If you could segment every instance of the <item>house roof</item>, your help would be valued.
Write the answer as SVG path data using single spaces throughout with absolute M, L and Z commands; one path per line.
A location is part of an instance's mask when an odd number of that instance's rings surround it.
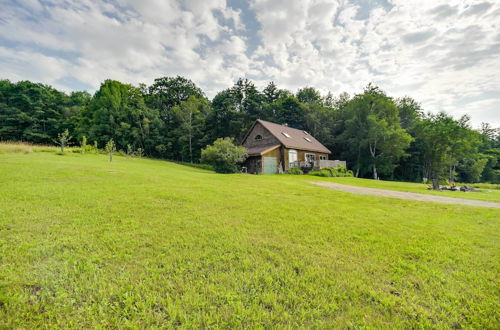
M 330 154 L 332 152 L 324 146 L 311 135 L 305 131 L 298 129 L 293 128 L 258 119 L 256 122 L 260 123 L 262 125 L 286 147 L 289 148 L 293 148 L 302 150 L 313 151 Z
M 278 145 L 273 145 L 259 146 L 247 148 L 247 152 L 249 156 L 254 156 L 261 155 L 265 153 L 273 150 L 279 147 L 280 147 L 279 143 Z

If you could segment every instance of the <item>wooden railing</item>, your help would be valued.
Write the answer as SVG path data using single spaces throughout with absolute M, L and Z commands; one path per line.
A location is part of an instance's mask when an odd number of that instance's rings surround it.
M 303 168 L 311 169 L 316 168 L 335 167 L 342 166 L 346 167 L 346 161 L 334 160 L 316 160 L 314 161 L 298 161 L 292 162 L 289 164 L 289 168 L 298 168 L 305 169 Z

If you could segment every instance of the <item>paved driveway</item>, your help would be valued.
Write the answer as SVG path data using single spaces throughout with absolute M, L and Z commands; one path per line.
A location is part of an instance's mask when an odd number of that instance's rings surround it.
M 424 194 L 389 190 L 363 187 L 347 185 L 329 182 L 317 182 L 309 182 L 312 184 L 335 190 L 366 195 L 371 195 L 394 198 L 413 200 L 431 202 L 435 202 L 449 204 L 467 205 L 472 206 L 487 207 L 500 208 L 500 203 L 498 202 L 474 200 L 461 198 L 439 196 L 428 194 Z

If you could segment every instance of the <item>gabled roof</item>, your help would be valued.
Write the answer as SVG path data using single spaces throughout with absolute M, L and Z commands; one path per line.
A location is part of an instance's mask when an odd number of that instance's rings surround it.
M 279 143 L 278 145 L 274 145 L 268 146 L 270 145 L 263 146 L 259 146 L 247 148 L 247 152 L 249 156 L 254 156 L 261 155 L 268 152 L 280 147 Z
M 274 123 L 258 119 L 254 124 L 259 123 L 271 133 L 275 137 L 287 148 L 293 148 L 302 150 L 313 151 L 330 154 L 332 152 L 324 146 L 311 135 L 305 131 Z M 246 135 L 244 140 L 247 138 L 248 134 Z M 253 129 L 253 125 L 251 130 Z

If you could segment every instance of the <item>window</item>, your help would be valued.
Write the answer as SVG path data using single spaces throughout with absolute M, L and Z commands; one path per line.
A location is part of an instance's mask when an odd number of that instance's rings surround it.
M 326 155 L 320 155 L 319 158 L 321 160 L 327 160 L 328 158 L 328 156 Z
M 312 143 L 311 139 L 307 138 L 309 137 L 304 137 L 305 140 L 311 143 Z
M 260 135 L 256 135 L 255 138 L 255 140 L 262 140 L 262 136 Z
M 303 131 L 304 134 L 309 135 L 309 133 L 305 131 Z
M 288 133 L 284 132 L 281 132 L 281 134 L 288 138 L 292 138 L 291 137 Z
M 288 152 L 289 168 L 297 167 L 298 163 L 297 161 L 298 159 L 297 155 L 297 151 L 295 150 L 290 149 Z

